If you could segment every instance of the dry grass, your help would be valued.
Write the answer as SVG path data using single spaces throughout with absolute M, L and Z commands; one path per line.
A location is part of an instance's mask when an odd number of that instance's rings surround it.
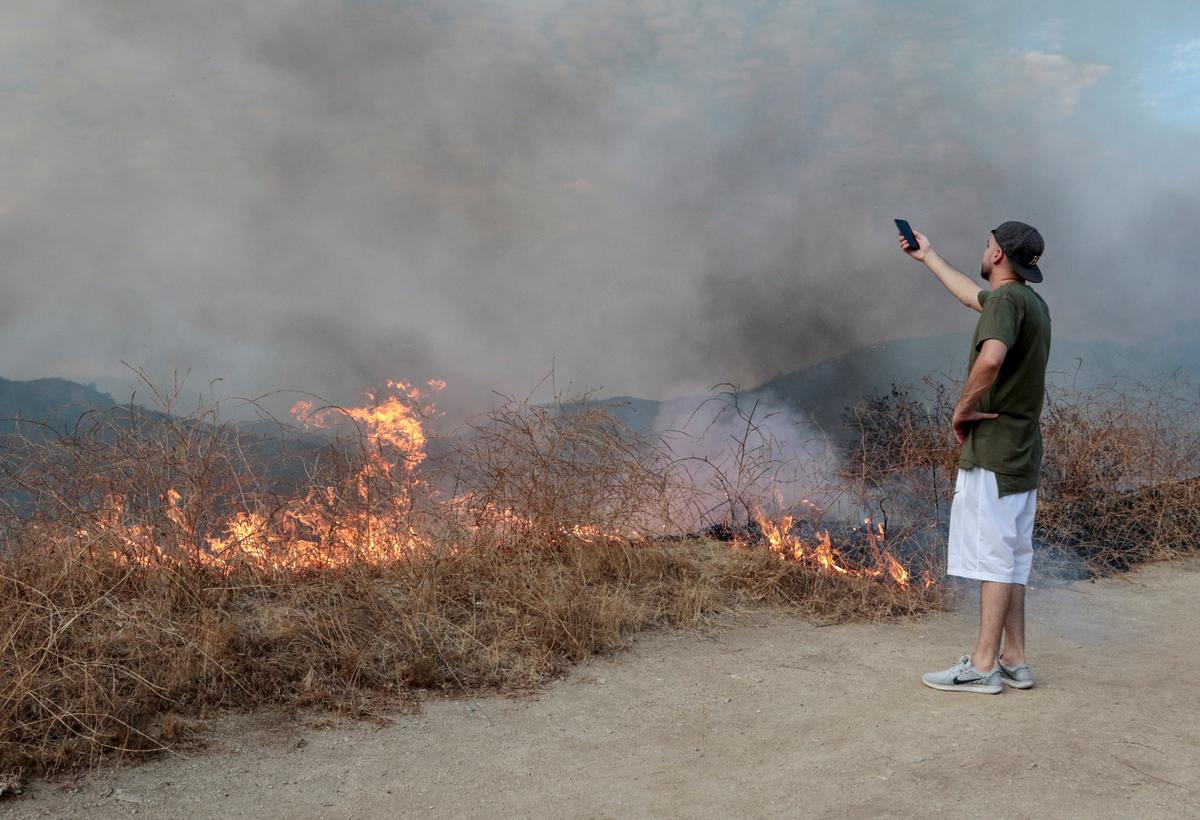
M 709 614 L 751 601 L 786 603 L 828 618 L 896 615 L 920 611 L 940 600 L 937 591 L 901 597 L 884 585 L 861 579 L 833 579 L 763 554 L 707 542 L 645 544 L 571 541 L 550 549 L 471 550 L 444 558 L 382 568 L 365 564 L 299 574 L 220 576 L 205 568 L 135 568 L 111 560 L 73 564 L 32 559 L 6 561 L 2 578 L 5 600 L 0 646 L 6 669 L 0 684 L 0 769 L 43 771 L 158 750 L 180 741 L 187 720 L 220 706 L 250 707 L 266 703 L 325 707 L 356 714 L 369 713 L 384 695 L 394 709 L 413 686 L 453 691 L 524 689 L 542 683 L 590 655 L 620 646 L 635 632 L 652 625 L 693 623 Z
M 945 588 L 822 570 L 809 561 L 784 560 L 765 546 L 764 530 L 748 516 L 764 477 L 784 473 L 750 410 L 738 417 L 748 426 L 731 458 L 713 463 L 702 488 L 669 450 L 635 441 L 605 409 L 579 402 L 548 409 L 510 400 L 454 440 L 430 443 L 428 459 L 404 436 L 381 437 L 350 423 L 336 446 L 306 447 L 242 435 L 207 414 L 149 416 L 126 410 L 90 417 L 65 435 L 10 439 L 0 453 L 0 470 L 9 488 L 0 523 L 0 772 L 47 772 L 178 748 L 212 709 L 277 704 L 366 714 L 411 703 L 414 689 L 460 692 L 534 688 L 590 655 L 619 647 L 647 626 L 700 624 L 715 613 L 750 604 L 785 605 L 831 621 L 917 614 L 946 604 Z M 1038 521 L 1040 567 L 1052 556 L 1102 571 L 1197 549 L 1198 452 L 1193 404 L 1159 393 L 1056 394 L 1046 414 L 1047 460 Z M 850 520 L 868 511 L 887 528 L 886 546 L 912 570 L 942 568 L 955 450 L 947 437 L 947 392 L 916 398 L 900 390 L 859 404 L 847 416 L 856 435 L 844 443 L 839 505 Z M 880 547 L 874 530 L 821 520 L 830 510 L 807 508 L 795 511 L 797 537 L 831 526 L 843 566 L 867 568 Z M 706 527 L 730 543 L 684 534 Z
M 1200 425 L 1194 388 L 1170 380 L 1160 385 L 1104 385 L 1087 390 L 1051 388 L 1043 418 L 1045 451 L 1035 531 L 1034 581 L 1046 582 L 1065 577 L 1095 576 L 1129 568 L 1140 563 L 1191 554 L 1200 550 Z M 925 533 L 924 550 L 932 555 L 945 555 L 945 529 L 953 493 L 958 450 L 949 435 L 949 421 L 960 386 L 929 381 L 924 392 L 894 387 L 890 394 L 868 398 L 845 413 L 846 424 L 855 434 L 844 444 L 843 477 L 865 500 L 884 505 L 898 522 Z
M 1039 501 L 1037 527 L 1040 540 L 1053 551 L 1083 560 L 1093 573 L 1127 569 L 1139 563 L 1196 553 L 1200 548 L 1200 426 L 1194 388 L 1170 382 L 1159 386 L 1105 386 L 1086 391 L 1062 391 L 1051 396 L 1044 423 L 1048 454 Z
M 834 576 L 809 564 L 783 560 L 751 539 L 735 545 L 679 534 L 698 507 L 667 453 L 631 439 L 606 410 L 585 404 L 549 409 L 508 401 L 453 442 L 435 442 L 425 463 L 402 437 L 387 439 L 352 427 L 338 445 L 307 450 L 241 435 L 206 414 L 148 416 L 127 410 L 89 418 L 67 435 L 9 441 L 0 464 L 11 492 L 0 530 L 0 771 L 47 772 L 151 753 L 186 744 L 194 726 L 215 708 L 281 704 L 362 714 L 403 705 L 417 687 L 454 692 L 524 689 L 539 685 L 585 657 L 623 645 L 633 633 L 654 625 L 697 624 L 716 612 L 752 603 L 783 604 L 831 620 L 915 614 L 944 603 L 941 589 L 905 588 L 877 578 Z

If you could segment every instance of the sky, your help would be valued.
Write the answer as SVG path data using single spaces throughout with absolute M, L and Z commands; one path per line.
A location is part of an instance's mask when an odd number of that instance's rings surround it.
M 975 276 L 989 229 L 1010 218 L 1030 222 L 1046 236 L 1043 286 L 1059 335 L 1137 342 L 1190 328 L 1195 310 L 1193 237 L 1200 214 L 1200 4 L 1088 2 L 806 2 L 558 1 L 208 0 L 6 0 L 0 12 L 0 377 L 71 377 L 128 397 L 138 367 L 160 385 L 186 374 L 186 393 L 236 395 L 303 389 L 343 403 L 385 379 L 448 381 L 443 401 L 471 407 L 531 389 L 552 369 L 557 387 L 662 398 L 728 381 L 747 386 L 866 344 L 934 333 L 969 332 L 972 320 L 920 265 L 898 252 L 892 218 L 906 217 L 955 265 Z

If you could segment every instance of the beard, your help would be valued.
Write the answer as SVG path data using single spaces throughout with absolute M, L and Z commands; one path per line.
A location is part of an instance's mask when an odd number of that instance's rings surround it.
M 990 281 L 990 271 L 986 267 L 981 265 L 980 275 L 984 281 Z

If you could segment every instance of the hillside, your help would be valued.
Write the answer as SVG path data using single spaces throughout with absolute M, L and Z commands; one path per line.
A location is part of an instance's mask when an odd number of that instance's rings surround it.
M 941 381 L 959 379 L 965 375 L 969 344 L 961 333 L 889 341 L 855 350 L 810 366 L 779 375 L 758 386 L 742 389 L 747 401 L 762 400 L 774 407 L 784 407 L 803 418 L 813 418 L 824 430 L 838 427 L 843 409 L 865 394 L 888 391 L 892 385 L 920 386 L 925 377 L 932 374 Z M 1200 376 L 1197 340 L 1178 334 L 1138 346 L 1064 338 L 1054 340 L 1049 371 L 1051 383 L 1084 387 L 1107 381 L 1158 383 L 1174 374 L 1193 380 Z M 88 410 L 112 408 L 115 400 L 92 387 L 57 378 L 15 381 L 0 378 L 0 432 L 11 431 L 13 418 L 50 422 L 58 429 L 75 423 Z M 680 425 L 707 396 L 695 395 L 660 401 L 621 395 L 594 399 L 614 408 L 614 413 L 635 431 L 659 430 Z M 275 425 L 263 422 L 238 423 L 242 432 L 269 437 L 278 433 Z
M 27 381 L 17 381 L 0 378 L 0 431 L 11 431 L 17 419 L 49 423 L 60 429 L 65 425 L 73 424 L 82 414 L 92 410 L 101 410 L 113 407 L 116 402 L 108 395 L 100 392 L 93 387 L 58 378 L 46 378 Z
M 961 333 L 890 341 L 862 348 L 773 378 L 760 385 L 742 391 L 748 401 L 761 400 L 773 407 L 787 408 L 802 418 L 811 418 L 827 431 L 839 427 L 842 410 L 866 394 L 889 391 L 892 384 L 919 387 L 927 375 L 944 382 L 964 378 L 970 343 Z M 1051 384 L 1086 388 L 1101 383 L 1160 383 L 1173 375 L 1194 381 L 1200 374 L 1195 342 L 1180 338 L 1160 339 L 1142 347 L 1067 338 L 1054 340 L 1048 374 Z M 692 396 L 658 402 L 625 395 L 598 400 L 619 405 L 615 411 L 631 428 L 641 431 L 664 428 L 663 420 L 684 419 L 706 397 Z

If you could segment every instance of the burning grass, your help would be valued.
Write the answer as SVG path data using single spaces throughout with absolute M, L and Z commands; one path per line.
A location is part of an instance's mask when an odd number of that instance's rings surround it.
M 900 391 L 856 408 L 856 434 L 846 446 L 836 502 L 783 504 L 778 485 L 783 463 L 755 410 L 738 411 L 744 430 L 728 459 L 695 459 L 632 437 L 605 408 L 582 402 L 541 407 L 511 400 L 452 439 L 430 437 L 428 394 L 439 388 L 394 383 L 359 409 L 298 404 L 295 415 L 308 426 L 325 426 L 333 438 L 316 442 L 244 435 L 205 412 L 185 417 L 126 410 L 87 418 L 54 436 L 10 437 L 0 455 L 7 491 L 0 535 L 0 771 L 45 772 L 150 753 L 185 743 L 193 727 L 213 709 L 278 704 L 364 714 L 413 702 L 413 691 L 512 691 L 537 686 L 592 654 L 618 647 L 647 626 L 697 624 L 715 613 L 748 604 L 784 605 L 830 620 L 912 615 L 946 604 L 941 575 L 952 463 L 940 401 L 916 402 Z M 1041 537 L 1096 567 L 1166 556 L 1196 545 L 1196 440 L 1175 426 L 1179 407 L 1072 397 L 1052 403 L 1046 434 L 1050 443 Z
M 245 436 L 209 415 L 143 414 L 131 408 L 87 418 L 62 435 L 10 439 L 0 463 L 10 489 L 0 531 L 0 769 L 44 772 L 162 750 L 185 741 L 190 727 L 212 709 L 272 703 L 364 713 L 383 701 L 395 708 L 419 688 L 455 692 L 522 689 L 538 685 L 589 655 L 620 646 L 635 632 L 655 624 L 695 624 L 715 612 L 750 603 L 784 604 L 833 620 L 913 614 L 941 604 L 943 593 L 885 562 L 879 532 L 871 531 L 868 549 L 841 555 L 826 532 L 801 537 L 800 523 L 721 519 L 732 536 L 724 541 L 686 535 L 684 522 L 702 522 L 710 499 L 681 477 L 670 454 L 631 437 L 606 409 L 580 401 L 547 408 L 509 401 L 452 440 L 427 441 L 428 391 L 396 382 L 359 409 L 298 404 L 294 413 L 305 425 L 326 427 L 336 438 L 313 446 Z

